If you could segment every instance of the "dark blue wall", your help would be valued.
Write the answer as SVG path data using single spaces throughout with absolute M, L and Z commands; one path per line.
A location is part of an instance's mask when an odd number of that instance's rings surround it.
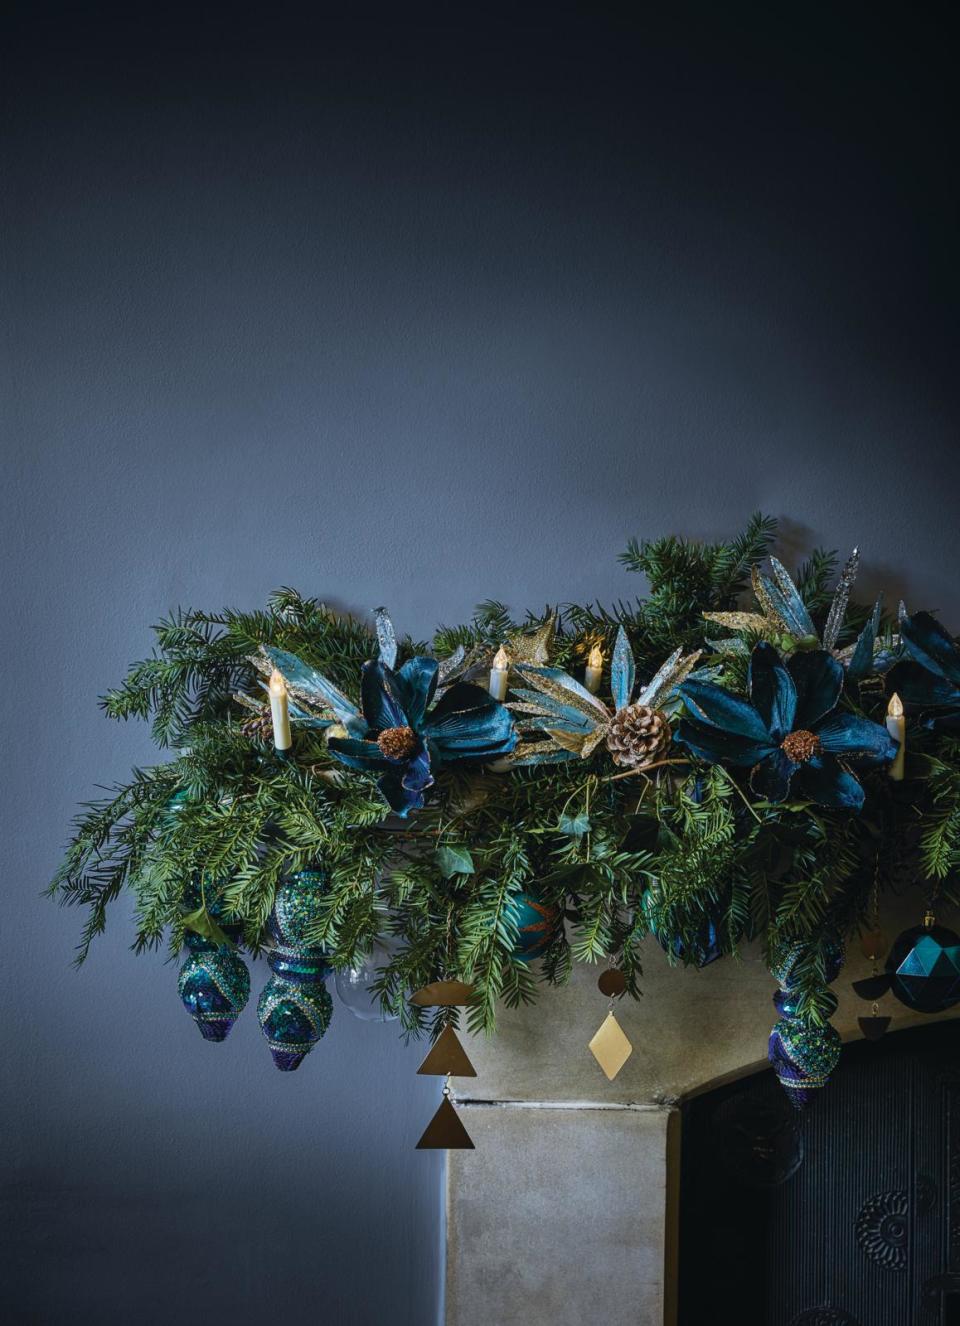
M 558 7 L 544 20 L 391 24 L 370 8 L 263 9 L 241 25 L 235 8 L 203 6 L 179 29 L 167 10 L 33 5 L 11 15 L 4 50 L 2 579 L 6 636 L 3 706 L 2 1193 L 4 1223 L 0 1299 L 10 1321 L 52 1323 L 315 1323 L 428 1326 L 439 1312 L 441 1160 L 411 1150 L 435 1096 L 390 1028 L 361 1026 L 341 1010 L 324 1044 L 296 1076 L 276 1074 L 249 1010 L 225 1046 L 204 1045 L 178 1005 L 173 967 L 131 955 L 123 906 L 80 976 L 68 969 L 79 918 L 40 901 L 76 801 L 153 756 L 145 731 L 103 720 L 94 700 L 149 648 L 148 625 L 172 605 L 253 605 L 283 582 L 359 610 L 387 602 L 400 628 L 423 635 L 491 595 L 521 607 L 637 592 L 614 558 L 630 534 L 724 535 L 757 507 L 785 516 L 786 558 L 816 541 L 865 549 L 866 579 L 960 618 L 956 533 L 956 159 L 945 29 L 934 5 L 901 29 L 874 8 L 794 8 L 795 29 L 775 28 L 768 8 L 640 14 L 628 25 Z

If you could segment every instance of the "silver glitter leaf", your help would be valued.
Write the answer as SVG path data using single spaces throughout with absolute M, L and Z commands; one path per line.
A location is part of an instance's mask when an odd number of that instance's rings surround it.
M 860 560 L 859 548 L 856 546 L 842 569 L 823 631 L 822 642 L 824 648 L 832 651 L 835 647 L 844 621 L 851 592 L 857 576 Z
M 637 698 L 637 703 L 653 708 L 659 708 L 669 695 L 679 687 L 693 669 L 700 657 L 701 650 L 683 658 L 682 650 L 678 648 L 665 662 Z
M 398 650 L 396 634 L 391 620 L 385 608 L 381 606 L 375 609 L 375 622 L 381 662 L 387 667 L 393 669 L 395 665 Z
M 618 630 L 611 663 L 611 687 L 615 710 L 621 710 L 629 705 L 635 682 L 635 659 L 625 629 L 621 624 Z
M 816 629 L 807 609 L 792 579 L 786 569 L 776 557 L 770 557 L 770 564 L 775 583 L 773 587 L 768 581 L 766 587 L 777 603 L 778 612 L 788 621 L 790 633 L 800 637 L 809 636 L 816 636 Z

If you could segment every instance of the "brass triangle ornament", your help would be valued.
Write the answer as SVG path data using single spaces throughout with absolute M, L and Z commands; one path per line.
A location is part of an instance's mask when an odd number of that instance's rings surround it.
M 444 980 L 431 983 L 416 991 L 410 998 L 410 1004 L 422 1007 L 447 1007 L 468 1005 L 473 1001 L 474 987 L 458 980 Z
M 609 1081 L 614 1080 L 632 1053 L 633 1047 L 620 1026 L 614 1014 L 611 1010 L 590 1042 L 588 1047 Z
M 474 1145 L 451 1102 L 448 1095 L 444 1094 L 441 1104 L 417 1144 L 416 1149 L 475 1149 Z
M 477 1077 L 476 1072 L 456 1034 L 451 1026 L 446 1026 L 436 1040 L 417 1071 L 419 1075 L 452 1076 L 460 1077 L 464 1076 Z

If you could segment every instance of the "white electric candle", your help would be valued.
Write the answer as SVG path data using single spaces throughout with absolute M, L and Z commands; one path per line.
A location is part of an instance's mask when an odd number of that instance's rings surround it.
M 599 645 L 594 645 L 590 652 L 585 672 L 584 684 L 587 690 L 594 694 L 598 692 L 601 684 L 603 661 L 603 654 Z
M 510 664 L 508 656 L 502 644 L 493 660 L 489 676 L 489 694 L 496 700 L 502 703 L 506 698 L 508 689 Z
M 889 701 L 886 720 L 886 726 L 889 733 L 899 744 L 898 752 L 888 769 L 889 777 L 894 780 L 899 781 L 904 778 L 905 745 L 906 731 L 906 721 L 902 702 L 898 694 L 894 693 Z
M 279 751 L 289 750 L 292 745 L 292 738 L 289 718 L 287 689 L 285 681 L 281 673 L 275 669 L 269 679 L 269 691 L 273 726 L 274 746 Z

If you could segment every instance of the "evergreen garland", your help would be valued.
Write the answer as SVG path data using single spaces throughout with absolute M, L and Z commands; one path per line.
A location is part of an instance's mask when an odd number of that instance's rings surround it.
M 775 803 L 752 792 L 749 769 L 700 759 L 676 740 L 663 767 L 619 772 L 604 753 L 493 772 L 485 767 L 441 767 L 423 808 L 404 820 L 392 817 L 371 774 L 342 767 L 323 728 L 295 723 L 295 759 L 278 760 L 263 715 L 262 679 L 252 659 L 264 646 L 292 653 L 358 703 L 362 663 L 378 655 L 378 634 L 368 626 L 284 587 L 259 611 L 181 612 L 157 624 L 155 651 L 101 700 L 109 717 L 146 719 L 168 759 L 83 807 L 50 893 L 87 911 L 76 962 L 105 927 L 109 905 L 126 888 L 136 897 L 136 949 L 181 948 L 185 925 L 211 924 L 214 913 L 241 928 L 246 947 L 257 953 L 281 878 L 322 861 L 330 881 L 309 941 L 325 948 L 334 967 L 351 966 L 385 932 L 400 938 L 395 957 L 378 973 L 375 994 L 407 1031 L 432 1030 L 456 1010 L 424 1010 L 407 1002 L 412 989 L 455 974 L 477 990 L 466 1016 L 470 1028 L 492 1030 L 500 1001 L 511 1007 L 534 1001 L 541 983 L 563 984 L 575 961 L 617 965 L 634 997 L 642 984 L 641 942 L 652 930 L 675 962 L 699 961 L 705 928 L 712 926 L 720 953 L 733 954 L 746 939 L 759 939 L 772 969 L 796 949 L 793 979 L 802 1016 L 816 1026 L 831 1013 L 825 978 L 831 947 L 868 922 L 873 885 L 899 893 L 912 885 L 954 903 L 960 844 L 960 738 L 911 710 L 907 779 L 894 783 L 881 764 L 858 773 L 866 796 L 859 814 L 791 793 Z M 462 650 L 482 686 L 491 651 L 507 638 L 556 624 L 549 665 L 575 673 L 598 643 L 608 661 L 622 627 L 641 679 L 648 679 L 674 650 L 701 651 L 699 674 L 734 695 L 745 695 L 751 648 L 767 638 L 787 657 L 811 645 L 754 614 L 738 626 L 705 619 L 703 613 L 736 614 L 775 542 L 776 522 L 757 514 L 732 542 L 708 544 L 671 537 L 629 544 L 621 562 L 648 581 L 647 597 L 612 605 L 550 605 L 518 622 L 500 602 L 483 603 L 468 624 L 437 629 L 430 652 L 441 661 Z M 850 603 L 836 647 L 848 651 L 869 632 L 870 666 L 844 690 L 843 712 L 883 723 L 889 691 L 884 667 L 904 665 L 900 623 Z M 819 634 L 830 610 L 836 557 L 817 549 L 795 575 L 796 590 Z M 529 893 L 563 917 L 534 967 L 519 950 L 515 901 Z M 397 663 L 426 653 L 425 644 L 401 638 Z M 200 913 L 186 910 L 190 882 L 204 885 Z

